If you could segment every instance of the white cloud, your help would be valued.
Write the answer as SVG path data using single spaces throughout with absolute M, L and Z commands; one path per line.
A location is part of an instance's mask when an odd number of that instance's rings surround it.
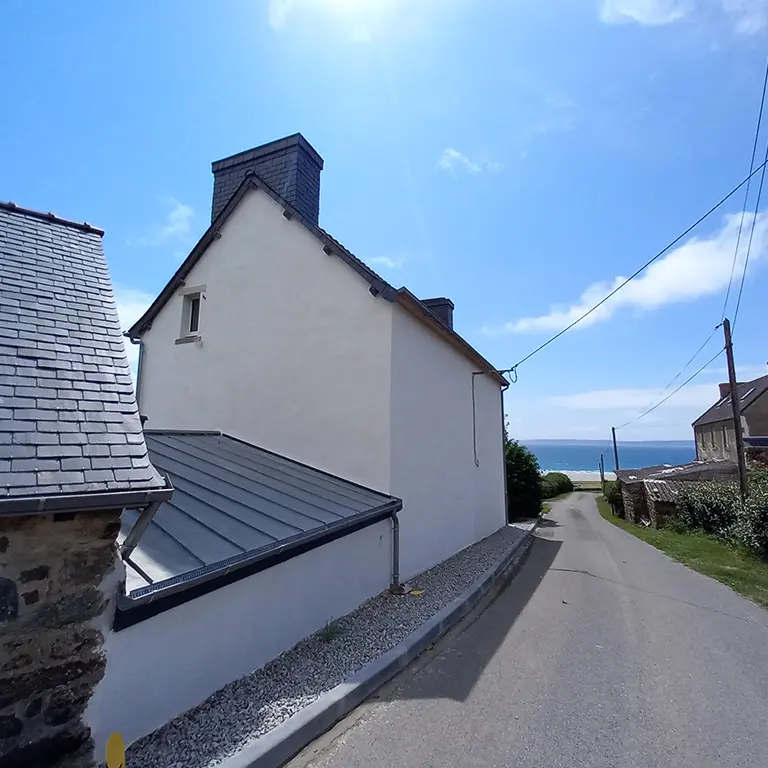
M 681 19 L 693 10 L 694 5 L 693 0 L 603 0 L 600 15 L 602 20 L 607 23 L 626 23 L 635 22 L 643 25 L 656 26 L 668 24 Z
M 282 29 L 286 24 L 291 11 L 295 3 L 294 0 L 269 0 L 268 11 L 268 17 L 270 26 L 276 30 Z
M 686 302 L 717 293 L 725 289 L 729 280 L 741 214 L 725 216 L 723 227 L 708 238 L 692 238 L 657 261 L 579 324 L 575 328 L 583 328 L 611 317 L 621 308 L 633 308 L 648 311 L 665 305 Z M 587 287 L 578 299 L 571 305 L 552 307 L 547 314 L 523 318 L 503 325 L 499 328 L 484 328 L 485 332 L 492 335 L 502 333 L 529 333 L 558 331 L 570 324 L 605 297 L 627 278 L 618 276 L 612 280 L 596 283 Z M 768 213 L 759 213 L 756 220 L 750 260 L 750 269 L 763 259 L 768 251 Z M 745 261 L 749 230 L 754 216 L 748 213 L 744 219 L 744 228 L 736 264 L 735 279 L 739 277 Z
M 768 26 L 768 2 L 764 0 L 602 0 L 600 15 L 602 21 L 609 24 L 636 23 L 647 26 L 660 26 L 670 24 L 681 20 L 697 11 L 707 12 L 707 10 L 724 13 L 737 32 L 746 35 L 756 34 Z
M 378 266 L 388 269 L 398 269 L 403 267 L 406 261 L 405 256 L 390 257 L 383 256 L 370 259 L 370 264 Z
M 476 175 L 484 171 L 493 172 L 500 172 L 504 167 L 499 163 L 491 161 L 487 159 L 472 159 L 455 149 L 451 148 L 446 148 L 442 153 L 437 163 L 438 169 L 447 170 L 453 172 L 457 170 L 463 170 L 472 175 Z
M 158 236 L 162 240 L 184 238 L 189 234 L 190 230 L 191 221 L 194 215 L 193 209 L 189 206 L 180 202 L 172 197 L 165 200 L 170 204 L 171 209 L 167 215 L 165 222 L 159 231 Z
M 128 243 L 148 247 L 156 247 L 172 243 L 184 243 L 188 241 L 194 216 L 194 211 L 192 207 L 169 196 L 160 197 L 161 203 L 168 209 L 162 224 L 157 227 L 151 235 L 139 238 Z
M 724 11 L 731 17 L 737 32 L 747 35 L 755 34 L 763 30 L 768 24 L 768 2 L 764 0 L 721 0 Z
M 121 329 L 126 331 L 141 317 L 156 297 L 144 291 L 115 285 L 115 298 Z M 138 347 L 125 338 L 126 353 L 135 379 L 138 359 Z
M 617 388 L 619 389 L 596 390 L 550 398 L 551 404 L 574 410 L 620 410 L 624 409 L 635 410 L 639 413 L 661 398 L 661 388 Z M 718 394 L 717 385 L 712 383 L 691 384 L 682 389 L 659 408 L 686 408 L 695 407 L 704 410 L 716 401 Z

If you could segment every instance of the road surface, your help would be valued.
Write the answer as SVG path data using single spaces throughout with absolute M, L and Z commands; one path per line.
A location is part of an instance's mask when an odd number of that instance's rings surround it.
M 350 768 L 377 766 L 392 768 L 556 768 L 603 767 L 746 768 L 768 767 L 768 613 L 721 585 L 688 569 L 599 517 L 592 495 L 579 493 L 554 504 L 550 523 L 540 528 L 525 565 L 503 593 L 480 615 L 449 636 L 432 651 L 290 764 L 291 768 Z

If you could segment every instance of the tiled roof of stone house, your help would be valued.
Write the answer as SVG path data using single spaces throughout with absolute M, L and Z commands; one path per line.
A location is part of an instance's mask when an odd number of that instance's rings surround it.
M 744 411 L 768 391 L 768 374 L 751 381 L 737 384 L 737 391 L 740 402 L 740 410 Z M 721 398 L 697 419 L 693 423 L 694 427 L 715 423 L 732 419 L 732 413 L 731 398 L 729 394 Z
M 40 497 L 164 489 L 165 483 L 149 461 L 102 244 L 102 230 L 7 203 L 0 203 L 0 514 L 30 497 L 40 506 Z

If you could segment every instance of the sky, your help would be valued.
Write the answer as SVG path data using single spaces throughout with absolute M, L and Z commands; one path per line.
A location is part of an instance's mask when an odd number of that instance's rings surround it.
M 101 227 L 121 318 L 126 327 L 139 317 L 210 223 L 211 161 L 299 131 L 323 156 L 320 225 L 396 286 L 405 285 L 420 297 L 448 296 L 455 302 L 454 327 L 498 368 L 510 368 L 601 298 L 679 235 L 748 174 L 768 48 L 768 0 L 348 0 L 240 0 L 113 3 L 4 0 L 0 9 L 0 66 L 5 73 L 0 139 L 0 198 Z M 768 191 L 754 216 L 759 175 L 752 184 L 743 221 L 744 188 L 580 325 L 522 364 L 504 399 L 510 433 L 516 438 L 608 439 L 613 424 L 623 440 L 690 439 L 692 421 L 717 399 L 717 383 L 726 377 L 723 356 L 659 408 L 637 420 L 711 334 L 711 339 L 671 388 L 683 382 L 721 348 L 720 321 L 735 255 L 736 275 L 726 311 L 732 319 L 750 233 L 754 235 L 733 342 L 740 381 L 768 373 L 765 302 L 768 291 Z M 759 163 L 766 150 L 768 124 L 758 146 Z

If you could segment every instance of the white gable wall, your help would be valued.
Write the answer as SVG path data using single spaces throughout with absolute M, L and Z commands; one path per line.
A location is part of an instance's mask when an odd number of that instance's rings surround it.
M 249 191 L 221 229 L 221 238 L 213 242 L 186 278 L 186 286 L 206 285 L 200 320 L 202 343 L 174 344 L 180 332 L 183 298 L 178 293 L 163 308 L 144 337 L 140 411 L 149 418 L 148 429 L 219 429 L 297 460 L 382 491 L 390 490 L 389 416 L 391 343 L 393 304 L 370 295 L 367 282 L 338 257 L 324 254 L 321 242 L 297 222 L 284 219 L 281 207 L 262 191 Z
M 475 376 L 475 387 L 478 467 L 474 459 L 472 417 L 472 372 L 479 368 L 398 305 L 393 318 L 391 407 L 392 411 L 391 493 L 403 499 L 404 506 L 401 514 L 401 575 L 407 579 L 499 529 L 506 521 L 503 465 L 501 388 L 489 375 Z

